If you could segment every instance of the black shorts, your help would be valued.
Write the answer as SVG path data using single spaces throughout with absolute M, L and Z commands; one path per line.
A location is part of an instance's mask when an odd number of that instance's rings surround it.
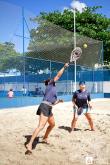
M 36 111 L 36 115 L 41 115 L 41 112 L 44 116 L 49 117 L 53 115 L 52 110 L 52 106 L 48 105 L 44 103 L 41 103 L 38 108 L 37 113 Z

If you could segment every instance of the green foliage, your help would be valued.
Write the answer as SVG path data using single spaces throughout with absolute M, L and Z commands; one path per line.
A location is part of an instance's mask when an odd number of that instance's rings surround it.
M 105 61 L 109 63 L 110 61 L 110 19 L 108 18 L 107 18 L 101 14 L 96 13 L 96 10 L 102 7 L 100 6 L 96 6 L 92 7 L 88 7 L 84 12 L 80 13 L 77 10 L 76 15 L 76 32 L 77 32 L 82 35 L 87 36 L 94 39 L 103 41 L 104 47 L 104 61 Z M 72 11 L 68 10 L 64 10 L 64 12 L 62 13 L 58 11 L 56 11 L 52 13 L 42 13 L 41 12 L 40 17 L 49 21 L 64 28 L 73 32 L 74 30 L 74 15 Z
M 19 66 L 17 65 L 21 66 L 20 65 L 17 59 L 17 58 L 20 54 L 21 53 L 17 53 L 14 48 L 16 46 L 12 43 L 10 42 L 6 42 L 4 43 L 0 43 L 0 71 L 7 71 L 5 70 L 9 69 L 20 68 L 16 66 Z
M 0 57 L 3 57 L 4 58 L 8 56 L 14 56 L 18 55 L 14 48 L 15 45 L 13 43 L 9 42 L 4 42 L 6 43 L 0 43 Z

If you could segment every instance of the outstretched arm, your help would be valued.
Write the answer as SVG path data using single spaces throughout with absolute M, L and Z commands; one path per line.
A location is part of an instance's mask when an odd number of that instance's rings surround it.
M 56 82 L 62 75 L 64 71 L 69 65 L 68 63 L 65 63 L 64 67 L 60 70 L 54 78 L 54 82 Z

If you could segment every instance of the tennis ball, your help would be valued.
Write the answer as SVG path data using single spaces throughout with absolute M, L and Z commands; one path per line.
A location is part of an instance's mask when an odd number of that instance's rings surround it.
M 87 48 L 87 44 L 83 44 L 83 47 L 86 48 Z

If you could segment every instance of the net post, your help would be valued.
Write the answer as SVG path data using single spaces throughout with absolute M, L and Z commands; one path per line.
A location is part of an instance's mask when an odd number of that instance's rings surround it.
M 25 34 L 24 23 L 24 7 L 22 7 L 22 34 L 23 38 L 22 36 L 23 40 L 22 38 L 23 48 L 23 60 L 24 64 L 23 71 L 24 71 L 23 84 L 25 87 L 25 52 L 24 48 L 25 50 L 24 46 L 25 42 L 24 37 L 25 39 L 24 32 Z
M 74 50 L 76 47 L 76 15 L 75 6 L 74 9 Z M 76 91 L 76 59 L 74 62 L 74 91 Z M 75 3 L 75 0 L 74 1 Z
M 52 61 L 50 59 L 50 77 L 51 79 L 51 74 L 52 64 L 51 66 Z
M 67 73 L 66 86 L 66 94 L 68 94 L 68 67 L 67 69 Z

